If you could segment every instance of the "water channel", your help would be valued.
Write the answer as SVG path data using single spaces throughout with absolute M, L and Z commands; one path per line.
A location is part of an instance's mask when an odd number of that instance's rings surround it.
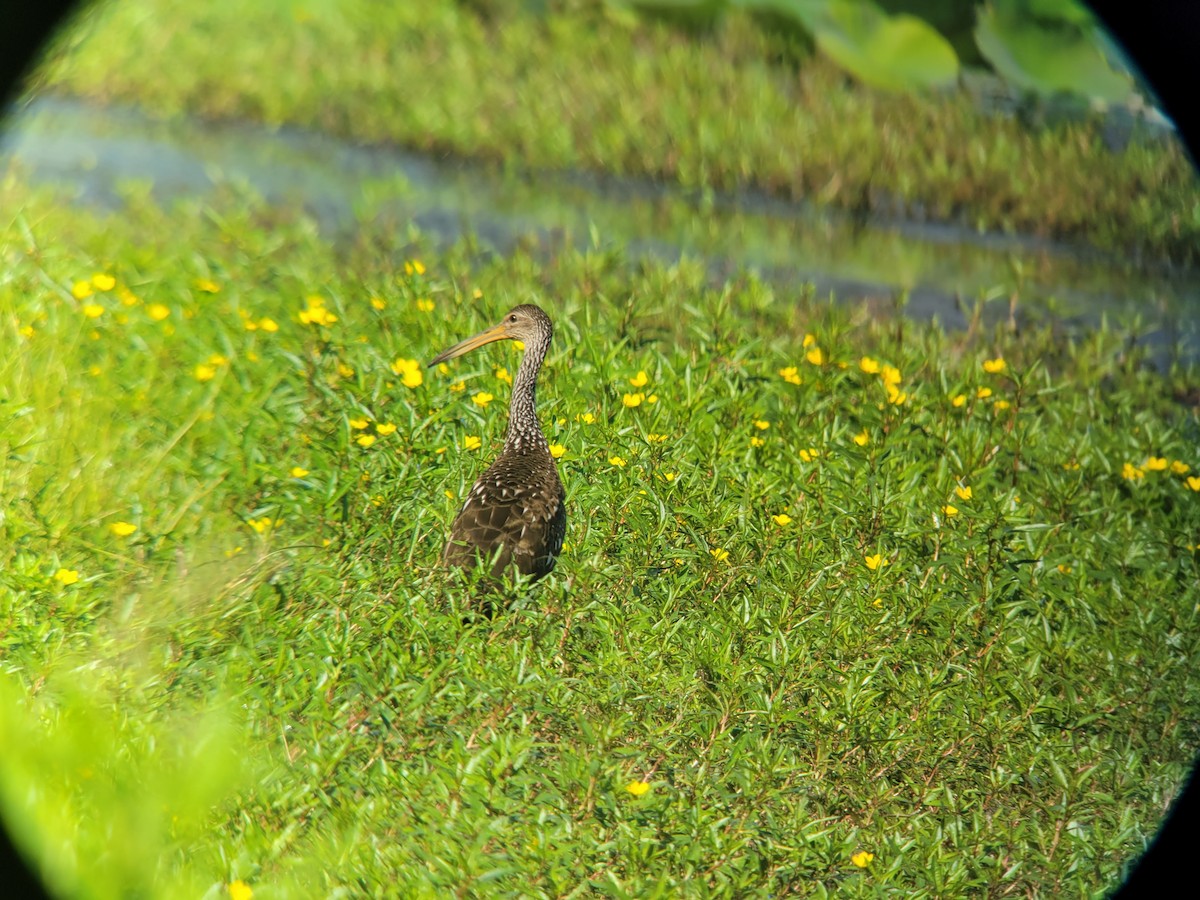
M 521 241 L 618 244 L 632 261 L 645 257 L 702 259 L 715 281 L 746 269 L 787 288 L 809 282 L 847 302 L 869 298 L 885 304 L 904 294 L 906 315 L 960 329 L 980 299 L 990 319 L 1008 318 L 1014 292 L 1019 320 L 1054 318 L 1067 331 L 1093 327 L 1103 320 L 1138 323 L 1137 337 L 1160 367 L 1177 357 L 1200 361 L 1200 271 L 1141 264 L 1091 249 L 1027 237 L 980 233 L 961 226 L 853 217 L 756 194 L 702 195 L 647 180 L 564 173 L 533 173 L 435 157 L 382 146 L 358 146 L 315 132 L 250 124 L 157 120 L 133 108 L 94 107 L 68 99 L 42 97 L 11 113 L 0 136 L 0 166 L 12 164 L 34 181 L 66 184 L 80 203 L 104 209 L 120 208 L 123 182 L 150 182 L 159 201 L 205 194 L 224 184 L 246 185 L 269 202 L 303 206 L 333 241 L 350 233 L 365 215 L 381 214 L 412 223 L 436 242 L 450 242 L 472 233 L 483 247 L 504 253 Z

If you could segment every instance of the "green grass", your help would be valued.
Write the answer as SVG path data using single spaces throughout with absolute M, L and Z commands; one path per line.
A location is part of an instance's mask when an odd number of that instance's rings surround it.
M 65 896 L 223 896 L 240 879 L 258 896 L 782 896 L 1099 896 L 1154 833 L 1197 748 L 1200 481 L 1145 466 L 1151 457 L 1199 469 L 1195 369 L 1152 373 L 1118 327 L 1069 341 L 1047 330 L 950 334 L 740 277 L 713 289 L 695 264 L 630 266 L 616 250 L 480 258 L 468 244 L 438 253 L 402 223 L 367 224 L 352 243 L 331 246 L 304 217 L 236 194 L 161 211 L 136 188 L 120 215 L 95 216 L 8 177 L 0 181 L 0 257 L 0 655 L 0 797 L 39 866 Z M 548 436 L 561 445 L 571 522 L 559 568 L 490 624 L 463 624 L 467 601 L 436 563 L 458 501 L 501 441 L 508 387 L 494 372 L 518 359 L 507 345 L 472 354 L 406 388 L 392 363 L 421 360 L 531 298 L 549 310 L 558 327 L 539 398 Z M 896 405 L 862 356 L 899 368 L 904 402 Z M 312 295 L 338 320 L 324 327 L 299 321 Z
M 885 93 L 857 87 L 820 58 L 804 58 L 741 15 L 729 14 L 711 34 L 693 35 L 616 12 L 615 4 L 565 1 L 541 19 L 515 13 L 508 4 L 481 18 L 471 4 L 338 2 L 174 4 L 155 0 L 102 4 L 83 14 L 80 28 L 64 36 L 35 81 L 36 89 L 143 106 L 154 113 L 296 124 L 368 142 L 382 142 L 541 170 L 577 169 L 655 177 L 705 191 L 750 188 L 848 210 L 960 222 L 978 229 L 1014 231 L 1089 242 L 1107 250 L 1194 264 L 1200 240 L 1200 192 L 1186 155 L 1177 143 L 1136 142 L 1117 155 L 1106 149 L 1101 126 L 1093 121 L 1031 131 L 1018 121 L 980 114 L 966 96 Z

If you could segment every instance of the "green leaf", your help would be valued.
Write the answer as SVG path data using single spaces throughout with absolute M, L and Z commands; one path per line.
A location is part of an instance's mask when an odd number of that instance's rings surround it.
M 889 16 L 873 3 L 844 0 L 744 0 L 744 8 L 792 19 L 813 35 L 820 50 L 861 81 L 881 88 L 898 89 L 942 86 L 953 82 L 958 73 L 958 58 L 949 42 L 925 21 L 907 14 Z
M 1029 16 L 1021 15 L 1018 4 L 995 3 L 979 8 L 975 37 L 981 53 L 1001 76 L 1016 86 L 1043 94 L 1070 92 L 1114 102 L 1125 102 L 1131 95 L 1134 87 L 1129 77 L 1114 70 L 1108 63 L 1100 47 L 1080 28 L 1066 21 L 1059 25 L 1044 24 Z

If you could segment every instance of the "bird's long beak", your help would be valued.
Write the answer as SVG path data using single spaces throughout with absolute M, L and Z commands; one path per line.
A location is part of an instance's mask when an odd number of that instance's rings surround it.
M 488 343 L 511 338 L 504 322 L 485 330 L 456 344 L 438 355 L 426 367 L 431 367 L 449 359 L 458 357 Z

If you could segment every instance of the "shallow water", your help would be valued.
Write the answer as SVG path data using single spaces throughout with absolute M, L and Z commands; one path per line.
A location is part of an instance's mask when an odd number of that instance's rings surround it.
M 162 122 L 131 108 L 99 108 L 64 99 L 40 98 L 13 114 L 0 141 L 0 162 L 13 161 L 35 181 L 64 183 L 76 190 L 80 203 L 118 209 L 123 182 L 149 180 L 159 201 L 209 192 L 221 184 L 247 185 L 270 202 L 302 204 L 334 240 L 373 215 L 411 222 L 438 242 L 473 234 L 483 246 L 501 252 L 530 237 L 550 245 L 619 245 L 629 258 L 702 259 L 716 280 L 747 269 L 788 290 L 809 282 L 843 300 L 873 299 L 886 306 L 906 291 L 905 314 L 959 329 L 982 297 L 989 320 L 1008 317 L 1011 296 L 1017 294 L 1017 320 L 1054 318 L 1070 329 L 1087 328 L 1102 321 L 1140 321 L 1139 337 L 1160 367 L 1178 352 L 1187 360 L 1200 361 L 1200 272 L 1151 266 L 1037 238 L 977 233 L 961 226 L 852 217 L 747 192 L 734 195 L 701 194 L 646 180 L 581 174 L 529 174 L 377 146 L 365 147 L 297 129 L 181 120 Z

